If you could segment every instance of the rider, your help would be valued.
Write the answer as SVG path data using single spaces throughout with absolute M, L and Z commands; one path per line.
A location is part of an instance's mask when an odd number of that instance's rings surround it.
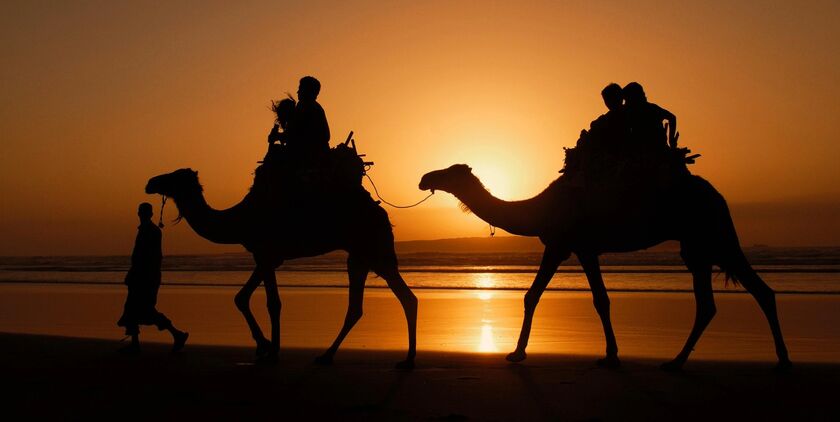
M 275 141 L 284 144 L 286 141 L 286 131 L 296 108 L 296 101 L 290 97 L 279 101 L 272 101 L 271 109 L 274 111 L 277 116 L 276 121 L 268 137 L 268 143 L 272 145 Z M 283 132 L 279 132 L 279 129 L 283 129 Z
M 285 131 L 287 144 L 293 154 L 297 155 L 310 164 L 315 164 L 324 160 L 329 151 L 330 130 L 324 110 L 316 100 L 321 88 L 320 82 L 312 76 L 306 76 L 300 79 L 298 94 L 298 101 L 292 116 Z
M 658 150 L 666 145 L 666 139 L 663 121 L 667 120 L 668 124 L 667 145 L 673 149 L 677 149 L 676 124 L 676 116 L 667 110 L 653 103 L 648 102 L 643 88 L 638 82 L 631 82 L 622 89 L 625 102 L 625 108 L 627 115 L 627 120 L 630 131 L 631 139 L 635 147 L 647 150 Z
M 610 146 L 619 145 L 624 137 L 623 129 L 625 125 L 622 88 L 617 83 L 610 83 L 601 92 L 602 98 L 608 110 L 607 112 L 599 117 L 590 124 L 589 137 L 601 144 Z

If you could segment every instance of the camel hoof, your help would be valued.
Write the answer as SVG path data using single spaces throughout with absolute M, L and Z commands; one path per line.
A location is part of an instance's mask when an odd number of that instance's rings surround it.
M 511 353 L 506 356 L 506 360 L 510 362 L 514 362 L 515 363 L 520 362 L 526 359 L 527 355 L 524 351 L 520 351 L 518 350 Z
M 139 346 L 135 344 L 130 344 L 128 345 L 123 347 L 119 349 L 117 349 L 117 353 L 124 355 L 131 355 L 131 356 L 140 354 L 141 351 Z
M 181 351 L 184 347 L 186 343 L 190 333 L 184 332 L 175 335 L 173 346 L 171 350 L 172 353 L 176 353 Z
M 614 369 L 619 368 L 621 364 L 619 358 L 616 356 L 608 356 L 597 360 L 596 363 L 597 366 L 610 369 Z
M 270 341 L 264 339 L 257 341 L 257 347 L 255 353 L 256 357 L 259 358 L 272 354 L 276 354 L 278 349 L 274 347 Z
M 414 369 L 415 365 L 413 358 L 408 360 L 406 360 L 399 362 L 395 365 L 395 369 L 409 371 Z
M 664 363 L 660 365 L 660 369 L 666 372 L 676 372 L 681 371 L 685 362 L 679 359 L 675 359 Z
M 258 356 L 255 363 L 259 365 L 265 365 L 276 364 L 279 360 L 277 353 L 271 353 L 259 356 Z
M 774 369 L 775 372 L 780 373 L 784 373 L 789 371 L 793 368 L 793 364 L 792 363 L 789 359 L 784 359 L 786 360 L 780 360 L 777 364 Z
M 325 354 L 320 356 L 319 356 L 314 359 L 314 364 L 322 366 L 329 366 L 333 364 L 333 357 L 334 356 Z

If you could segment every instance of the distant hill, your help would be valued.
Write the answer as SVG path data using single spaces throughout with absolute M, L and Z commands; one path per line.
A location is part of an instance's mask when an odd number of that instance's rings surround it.
M 543 250 L 543 244 L 536 238 L 512 236 L 501 236 L 499 237 L 480 237 L 406 241 L 395 242 L 396 251 L 400 254 L 431 252 L 442 253 L 493 253 L 516 252 L 539 252 Z
M 422 253 L 426 252 L 445 253 L 527 253 L 542 252 L 545 248 L 538 238 L 511 236 L 498 236 L 496 237 L 478 237 L 429 240 L 405 241 L 396 242 L 396 249 L 399 254 Z M 648 250 L 653 251 L 679 251 L 679 245 L 675 242 L 666 242 Z

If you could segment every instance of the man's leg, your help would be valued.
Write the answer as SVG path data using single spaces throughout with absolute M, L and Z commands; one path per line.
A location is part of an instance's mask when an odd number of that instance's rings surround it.
M 126 301 L 124 308 L 123 314 L 118 322 L 118 326 L 125 327 L 125 334 L 131 337 L 131 343 L 119 349 L 118 352 L 126 354 L 136 354 L 140 352 L 139 341 L 139 317 L 137 299 L 137 292 L 129 285 Z
M 167 317 L 155 309 L 153 310 L 154 320 L 154 325 L 156 325 L 159 330 L 167 330 L 172 335 L 173 343 L 172 352 L 178 352 L 183 348 L 188 338 L 189 333 L 177 329 Z
M 119 353 L 128 354 L 136 354 L 140 352 L 139 339 L 139 326 L 135 324 L 130 323 L 126 325 L 126 335 L 129 335 L 131 338 L 131 342 L 127 345 L 123 347 L 118 350 Z

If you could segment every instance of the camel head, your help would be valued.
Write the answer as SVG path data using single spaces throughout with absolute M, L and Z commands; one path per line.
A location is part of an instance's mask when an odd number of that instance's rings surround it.
M 188 169 L 180 169 L 170 173 L 157 176 L 150 179 L 147 184 L 145 190 L 147 194 L 158 194 L 173 198 L 177 198 L 185 193 L 196 192 L 201 192 L 202 188 L 198 180 L 198 172 Z
M 430 191 L 440 190 L 451 193 L 454 193 L 462 191 L 479 180 L 473 175 L 472 170 L 467 164 L 455 164 L 445 169 L 429 172 L 422 177 L 419 185 L 419 189 L 424 190 L 432 190 Z

